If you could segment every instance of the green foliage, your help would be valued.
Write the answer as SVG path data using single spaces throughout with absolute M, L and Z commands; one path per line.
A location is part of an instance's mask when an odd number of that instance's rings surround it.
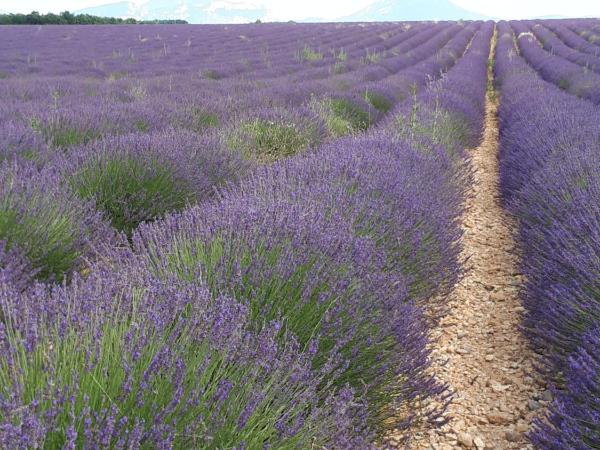
M 110 81 L 115 81 L 123 78 L 127 76 L 129 74 L 125 71 L 119 71 L 115 72 L 111 72 L 107 77 L 107 80 Z
M 454 154 L 459 147 L 463 148 L 467 146 L 471 137 L 471 132 L 468 124 L 464 118 L 457 114 L 439 107 L 437 104 L 433 107 L 419 104 L 416 98 L 416 94 L 413 94 L 413 104 L 409 118 L 403 115 L 396 116 L 395 121 L 397 126 L 396 131 L 403 138 L 409 140 L 414 147 L 428 152 L 429 145 L 423 143 L 423 138 L 441 146 L 452 155 Z
M 66 431 L 73 424 L 79 429 L 78 448 L 82 447 L 83 425 L 79 422 L 87 410 L 101 419 L 112 412 L 117 422 L 123 417 L 128 417 L 129 433 L 137 423 L 148 429 L 155 421 L 156 411 L 169 411 L 162 421 L 176 427 L 173 448 L 223 449 L 228 448 L 262 448 L 265 442 L 271 442 L 278 448 L 306 448 L 307 443 L 322 442 L 328 437 L 317 434 L 311 420 L 293 437 L 278 432 L 277 425 L 284 413 L 290 422 L 305 414 L 307 406 L 303 384 L 293 381 L 295 367 L 278 367 L 264 378 L 264 372 L 250 360 L 234 359 L 226 347 L 220 349 L 199 333 L 185 317 L 175 318 L 176 323 L 165 330 L 141 330 L 137 323 L 146 321 L 143 308 L 144 294 L 141 288 L 132 288 L 133 310 L 119 310 L 122 294 L 114 294 L 115 309 L 108 318 L 91 316 L 87 326 L 64 334 L 57 326 L 44 331 L 39 343 L 31 353 L 25 349 L 26 341 L 11 324 L 11 318 L 7 317 L 6 337 L 16 351 L 13 355 L 14 366 L 4 358 L 0 361 L 0 387 L 13 387 L 14 371 L 19 370 L 24 404 L 40 401 L 35 411 L 52 411 L 54 396 L 61 392 L 73 397 L 72 409 L 65 407 L 55 419 L 55 429 L 45 436 L 45 449 L 64 448 Z M 158 365 L 154 373 L 146 373 L 156 355 L 164 355 L 167 349 L 172 364 Z M 232 383 L 224 406 L 215 400 L 221 382 Z M 262 395 L 244 425 L 239 420 L 247 406 L 258 394 Z M 89 349 L 95 349 L 92 356 L 95 363 L 91 367 L 88 361 Z M 198 402 L 188 403 L 185 398 L 200 397 Z M 130 343 L 143 342 L 134 352 Z M 111 442 L 110 449 L 116 445 L 116 436 Z M 124 385 L 132 387 L 124 393 Z M 184 401 L 173 402 L 178 396 Z M 174 361 L 181 361 L 180 368 Z
M 340 74 L 346 72 L 347 69 L 345 63 L 339 61 L 335 63 L 332 70 L 334 74 Z
M 332 116 L 327 118 L 327 125 L 330 132 L 334 137 L 339 137 L 347 135 L 353 132 L 351 124 L 346 120 L 342 118 L 338 117 L 332 115 Z
M 90 141 L 101 137 L 101 132 L 94 130 L 74 127 L 58 119 L 52 119 L 49 123 L 45 123 L 34 117 L 30 119 L 30 126 L 34 132 L 42 134 L 47 144 L 52 147 L 57 148 L 65 148 L 86 143 Z
M 187 21 L 178 19 L 158 20 L 141 21 L 131 18 L 126 19 L 109 17 L 102 17 L 86 14 L 79 14 L 75 15 L 66 10 L 58 15 L 53 13 L 41 14 L 35 10 L 28 14 L 0 14 L 0 25 L 40 25 L 49 24 L 72 25 L 107 24 L 187 24 Z
M 139 120 L 137 120 L 134 125 L 137 130 L 142 132 L 146 132 L 150 130 L 150 125 L 145 121 L 141 119 Z
M 20 152 L 20 156 L 25 159 L 29 161 L 35 162 L 39 162 L 39 154 L 36 150 L 32 149 L 27 149 Z
M 59 122 L 56 122 L 42 128 L 47 144 L 55 148 L 65 148 L 86 143 L 90 141 L 101 137 L 101 133 L 95 130 L 75 128 Z
M 337 53 L 334 48 L 332 51 L 332 52 L 337 61 L 342 62 L 346 61 L 348 56 L 346 51 L 344 49 L 340 49 Z
M 418 120 L 412 123 L 403 116 L 396 117 L 396 122 L 398 126 L 398 130 L 403 137 L 407 138 L 418 148 L 425 149 L 419 142 L 420 138 L 427 138 L 451 152 L 458 147 L 464 148 L 468 144 L 471 133 L 467 123 L 462 119 L 456 115 L 444 110 L 438 110 L 430 120 L 424 121 Z
M 363 64 L 375 64 L 379 62 L 382 58 L 384 55 L 380 52 L 375 52 L 369 51 L 367 48 L 366 54 L 361 60 Z
M 338 137 L 364 131 L 370 126 L 370 118 L 369 113 L 365 111 L 350 101 L 345 99 L 330 99 L 317 106 L 324 118 L 330 132 L 334 137 Z
M 585 175 L 580 175 L 575 178 L 574 182 L 575 186 L 576 186 L 583 189 L 588 187 L 590 184 L 590 178 L 587 174 Z
M 283 317 L 287 327 L 304 345 L 314 336 L 324 314 L 332 305 L 333 300 L 319 301 L 319 294 L 327 290 L 327 286 L 323 285 L 314 287 L 308 300 L 303 300 L 303 293 L 316 261 L 309 262 L 296 267 L 294 272 L 283 277 L 276 272 L 284 257 L 282 248 L 267 249 L 263 244 L 252 250 L 233 239 L 217 238 L 208 243 L 198 240 L 177 239 L 167 259 L 167 266 L 170 273 L 175 273 L 180 279 L 192 282 L 198 279 L 197 269 L 201 268 L 202 278 L 215 294 L 232 287 L 229 283 L 225 286 L 221 285 L 222 281 L 234 275 L 236 269 L 244 273 L 258 261 L 272 275 L 264 277 L 259 283 L 254 282 L 249 275 L 244 275 L 240 283 L 234 285 L 231 294 L 240 300 L 250 301 L 252 321 L 258 326 Z
M 261 245 L 250 248 L 233 237 L 226 238 L 218 237 L 208 242 L 186 238 L 176 237 L 165 261 L 163 252 L 154 256 L 154 269 L 159 277 L 175 273 L 181 280 L 194 281 L 201 277 L 215 294 L 225 292 L 250 306 L 252 323 L 258 329 L 271 320 L 283 320 L 283 329 L 293 334 L 305 349 L 316 335 L 321 337 L 313 363 L 314 368 L 321 368 L 332 356 L 336 335 L 353 335 L 352 339 L 337 351 L 352 364 L 329 381 L 339 388 L 349 384 L 360 391 L 371 381 L 386 359 L 383 355 L 394 350 L 392 338 L 377 339 L 379 329 L 369 321 L 359 321 L 346 309 L 336 312 L 338 319 L 335 330 L 324 328 L 324 317 L 355 291 L 358 281 L 351 279 L 346 267 L 336 265 L 331 261 L 325 261 L 322 255 L 309 255 L 305 263 L 296 265 L 291 273 L 286 271 L 284 276 L 278 272 L 289 257 L 285 250 L 285 243 L 273 248 Z M 380 409 L 390 401 L 386 389 L 400 381 L 391 377 L 382 384 L 381 390 L 371 390 L 369 400 L 375 418 L 380 416 Z M 350 281 L 346 291 L 338 296 L 331 295 L 328 282 L 313 283 L 315 279 L 325 280 L 344 279 Z M 323 389 L 322 396 L 328 395 L 328 389 Z M 324 270 L 331 275 L 318 275 Z M 244 274 L 237 279 L 237 273 Z
M 488 76 L 488 79 L 486 85 L 486 89 L 488 98 L 493 102 L 497 102 L 497 89 L 499 86 L 499 81 L 492 76 Z M 494 67 L 495 62 L 493 58 L 489 58 L 487 62 L 488 71 L 489 75 L 493 73 Z
M 369 102 L 374 108 L 383 113 L 387 113 L 393 106 L 393 102 L 383 95 L 377 92 L 367 90 L 365 93 L 365 101 Z
M 306 61 L 308 62 L 319 61 L 323 59 L 323 54 L 317 50 L 315 50 L 308 46 L 306 46 L 297 52 L 296 58 L 301 62 Z
M 343 99 L 333 99 L 331 102 L 332 111 L 334 115 L 349 122 L 353 130 L 358 131 L 365 131 L 370 124 L 370 118 L 368 113 L 350 101 Z
M 203 131 L 209 128 L 217 127 L 220 125 L 220 121 L 219 117 L 215 114 L 205 110 L 201 108 L 192 108 L 191 112 L 192 122 L 192 126 L 191 128 L 195 131 Z
M 218 80 L 222 77 L 221 76 L 216 70 L 210 69 L 206 69 L 201 72 L 202 77 L 206 79 L 213 80 Z
M 82 199 L 94 200 L 97 208 L 105 213 L 115 228 L 130 234 L 141 223 L 164 216 L 167 212 L 182 209 L 192 200 L 194 194 L 185 181 L 175 177 L 175 169 L 158 161 L 142 161 L 130 156 L 102 157 L 92 160 L 69 179 L 70 184 Z
M 229 140 L 229 147 L 242 152 L 245 157 L 265 161 L 270 161 L 293 155 L 306 149 L 316 141 L 316 126 L 308 125 L 302 128 L 298 125 L 291 122 L 255 119 L 241 124 Z
M 79 225 L 74 223 L 69 215 L 55 207 L 50 199 L 44 199 L 43 193 L 37 193 L 27 199 L 27 209 L 17 201 L 9 196 L 0 199 L 0 240 L 6 241 L 9 248 L 16 246 L 26 255 L 36 273 L 36 277 L 41 280 L 61 280 L 63 276 L 73 268 L 80 254 L 76 244 L 77 237 L 80 233 Z

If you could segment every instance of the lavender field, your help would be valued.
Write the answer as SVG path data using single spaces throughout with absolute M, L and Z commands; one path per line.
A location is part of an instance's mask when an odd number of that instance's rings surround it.
M 184 25 L 0 26 L 0 443 L 1 449 L 190 449 L 259 449 L 478 448 L 600 449 L 600 20 L 580 20 L 301 24 Z M 495 237 L 498 224 L 507 226 L 511 259 L 494 282 L 472 272 L 474 265 L 491 273 L 500 245 Z M 485 308 L 469 334 L 440 336 L 450 317 L 467 317 L 471 301 Z M 497 326 L 520 342 L 481 349 Z M 488 218 L 475 211 L 482 185 L 496 207 Z M 489 227 L 489 255 L 478 262 L 473 245 Z M 486 151 L 494 170 L 475 162 Z M 514 296 L 507 302 L 504 288 L 515 281 Z M 469 393 L 484 395 L 470 405 Z

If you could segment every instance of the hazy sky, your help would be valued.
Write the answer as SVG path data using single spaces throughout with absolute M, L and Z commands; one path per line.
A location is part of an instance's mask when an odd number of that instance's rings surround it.
M 552 16 L 581 17 L 600 17 L 600 1 L 596 0 L 450 0 L 455 4 L 465 9 L 487 15 L 487 16 L 503 18 L 519 18 L 537 16 Z
M 593 16 L 600 17 L 600 0 L 450 0 L 456 4 L 466 9 L 493 17 L 506 18 L 515 18 L 556 15 L 576 17 Z M 214 8 L 232 7 L 242 9 L 263 6 L 268 10 L 268 20 L 285 20 L 294 19 L 301 20 L 306 18 L 315 17 L 331 20 L 349 15 L 377 1 L 375 0 L 213 0 L 210 5 Z M 0 10 L 11 12 L 30 12 L 31 10 L 59 12 L 65 10 L 77 10 L 87 7 L 116 2 L 120 0 L 0 0 Z M 149 0 L 133 0 L 132 3 L 142 4 Z M 177 8 L 179 1 L 173 0 L 173 10 Z

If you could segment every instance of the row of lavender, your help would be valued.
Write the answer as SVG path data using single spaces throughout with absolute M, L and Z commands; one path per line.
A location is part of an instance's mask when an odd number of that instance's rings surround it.
M 540 421 L 530 437 L 542 449 L 587 449 L 600 447 L 600 360 L 598 350 L 600 342 L 600 294 L 598 283 L 600 268 L 600 114 L 597 105 L 564 92 L 553 84 L 546 82 L 551 65 L 540 66 L 533 55 L 533 44 L 518 40 L 523 57 L 518 54 L 511 27 L 520 33 L 522 25 L 502 23 L 498 24 L 499 36 L 495 71 L 500 88 L 501 188 L 509 209 L 518 217 L 520 224 L 520 241 L 523 253 L 522 269 L 526 277 L 524 300 L 527 311 L 524 326 L 533 343 L 544 356 L 547 373 L 553 381 L 555 399 L 551 406 L 549 421 Z M 547 55 L 549 64 L 556 63 L 556 72 L 572 63 Z M 540 77 L 528 63 L 540 71 Z
M 600 103 L 600 59 L 594 52 L 594 47 L 598 47 L 583 39 L 578 39 L 577 35 L 569 34 L 570 28 L 551 21 L 547 23 L 543 22 L 538 23 L 525 21 L 511 21 L 510 25 L 515 33 L 518 47 L 522 55 L 527 61 L 540 75 L 544 79 L 555 84 L 570 93 L 596 103 Z
M 47 147 L 31 148 L 31 140 L 18 133 L 5 135 L 4 150 L 5 157 L 14 154 L 23 159 L 32 160 L 38 165 L 54 166 L 60 180 L 80 171 L 78 178 L 69 182 L 84 199 L 95 198 L 97 208 L 105 213 L 117 229 L 130 233 L 137 224 L 210 196 L 215 186 L 238 179 L 246 173 L 252 162 L 247 160 L 267 155 L 277 157 L 288 156 L 335 136 L 330 127 L 305 105 L 294 108 L 247 109 L 242 119 L 230 121 L 227 127 L 199 133 L 176 127 L 157 127 L 156 131 L 144 130 L 129 134 L 120 132 L 117 124 L 131 122 L 125 113 L 132 111 L 85 105 L 79 110 L 76 103 L 82 99 L 78 88 L 67 85 L 63 88 L 72 98 L 59 108 L 74 120 L 65 122 L 53 119 L 56 109 L 50 104 L 49 120 L 31 119 L 32 124 L 22 124 L 28 133 L 41 136 L 52 135 Z M 449 43 L 433 55 L 394 75 L 394 81 L 387 80 L 389 90 L 400 99 L 452 66 L 472 35 L 475 24 L 463 28 L 456 36 L 443 38 Z M 131 190 L 141 189 L 131 178 L 128 188 L 116 192 L 113 186 L 100 184 L 107 179 L 90 178 L 88 173 L 98 166 L 105 167 L 110 157 L 140 159 L 118 168 L 113 163 L 111 176 L 127 180 L 134 169 L 148 176 L 162 174 L 161 183 L 145 187 L 147 194 L 145 198 L 133 198 Z M 369 110 L 357 101 L 343 103 L 338 99 L 332 101 L 342 114 L 336 124 L 342 123 L 342 131 L 358 132 L 370 125 Z M 25 81 L 24 90 L 37 106 L 46 101 L 36 85 L 39 80 L 33 78 Z M 157 107 L 164 97 L 158 90 L 153 97 L 154 116 L 169 121 L 175 113 Z M 19 95 L 12 94 L 14 101 L 6 110 L 6 118 L 16 115 L 25 102 L 17 102 Z M 8 96 L 16 84 L 7 81 L 5 88 Z M 101 129 L 88 129 L 87 122 L 100 123 Z M 114 121 L 104 122 L 115 109 L 117 114 Z M 61 270 L 50 269 L 44 276 L 57 275 Z M 78 145 L 81 137 L 91 140 L 88 145 Z M 176 180 L 177 189 L 167 189 L 169 182 Z M 84 111 L 90 114 L 80 123 Z M 68 240 L 68 248 L 72 247 L 76 241 Z M 395 105 L 392 96 L 388 106 Z
M 581 19 L 577 20 L 570 20 L 564 21 L 569 28 L 585 39 L 591 43 L 595 45 L 600 46 L 600 24 L 597 19 Z
M 160 170 L 166 174 L 171 173 L 162 183 L 149 189 L 147 198 L 130 199 L 127 205 L 120 204 L 131 192 L 123 191 L 123 198 L 106 202 L 103 197 L 115 195 L 110 186 L 104 186 L 103 196 L 99 196 L 97 180 L 86 180 L 87 186 L 80 183 L 76 187 L 84 198 L 94 195 L 97 204 L 109 217 L 116 228 L 130 233 L 137 223 L 159 216 L 168 210 L 181 208 L 188 201 L 194 202 L 210 194 L 213 187 L 228 181 L 233 181 L 246 171 L 248 163 L 244 162 L 241 155 L 222 148 L 221 138 L 210 133 L 200 137 L 192 132 L 174 129 L 156 133 L 138 133 L 112 138 L 104 138 L 80 149 L 76 148 L 63 155 L 69 144 L 77 144 L 65 138 L 60 146 L 50 145 L 51 152 L 35 151 L 25 146 L 18 155 L 42 163 L 47 159 L 51 160 L 48 166 L 54 166 L 65 176 L 83 170 L 88 173 L 94 165 L 101 165 L 109 155 L 122 158 L 139 154 L 143 156 L 137 165 L 143 164 L 149 172 Z M 266 148 L 273 147 L 280 157 L 289 148 L 296 151 L 316 141 L 297 132 L 302 125 L 297 119 L 293 127 L 284 128 L 282 133 L 273 133 L 277 128 L 274 123 L 260 123 L 257 129 L 244 130 L 246 124 L 242 124 L 243 134 L 233 143 L 238 147 L 247 145 L 249 134 L 255 133 L 255 141 Z M 412 69 L 412 73 L 403 74 L 395 89 L 408 91 L 408 84 L 421 85 L 431 76 L 453 64 L 455 60 L 455 55 L 465 45 L 470 33 L 467 29 L 464 37 L 454 40 L 448 49 L 429 58 Z M 75 124 L 65 130 L 67 137 L 89 134 L 81 124 Z M 122 168 L 121 173 L 112 173 L 113 177 L 126 178 L 135 167 L 129 164 L 127 170 Z M 29 96 L 37 98 L 35 86 L 38 79 L 28 80 Z M 178 191 L 164 188 L 170 177 L 177 180 Z M 42 275 L 49 276 L 61 272 L 44 263 L 49 272 Z M 11 150 L 11 135 L 5 137 L 4 150 Z M 64 109 L 70 113 L 77 111 L 73 102 L 69 102 Z M 169 111 L 158 111 L 159 115 L 170 117 Z M 6 88 L 7 94 L 14 85 L 7 82 Z M 66 248 L 73 246 L 75 241 L 69 239 Z M 43 124 L 32 124 L 30 128 L 41 128 Z M 314 126 L 318 137 L 320 127 Z M 102 122 L 102 116 L 92 118 Z M 31 241 L 32 249 L 39 247 Z M 180 199 L 178 204 L 171 197 Z M 73 101 L 81 100 L 76 95 Z M 130 189 L 140 188 L 133 185 Z M 252 110 L 248 114 L 252 118 Z
M 362 64 L 354 70 L 340 74 L 330 74 L 324 80 L 308 77 L 313 65 L 305 65 L 297 77 L 305 76 L 308 80 L 292 83 L 290 76 L 259 83 L 233 80 L 198 81 L 184 74 L 173 77 L 125 78 L 115 81 L 84 79 L 80 77 L 41 77 L 9 78 L 3 84 L 2 94 L 5 101 L 0 107 L 0 131 L 7 136 L 3 154 L 25 152 L 31 157 L 47 147 L 65 147 L 82 144 L 107 135 L 159 131 L 172 128 L 181 128 L 204 134 L 223 129 L 235 138 L 236 128 L 254 128 L 256 119 L 276 122 L 283 128 L 298 128 L 305 136 L 296 144 L 301 147 L 314 146 L 331 135 L 336 136 L 362 130 L 373 123 L 397 101 L 408 95 L 411 84 L 422 85 L 428 77 L 437 77 L 440 70 L 447 69 L 462 52 L 473 33 L 474 25 L 464 27 L 446 24 L 419 30 L 396 47 L 403 55 L 384 58 L 372 64 Z M 411 72 L 409 67 L 422 63 Z
M 141 446 L 230 448 L 311 447 L 366 448 L 391 427 L 407 439 L 415 422 L 436 418 L 439 410 L 423 411 L 418 407 L 426 398 L 446 396 L 444 389 L 425 373 L 428 366 L 426 306 L 433 293 L 445 291 L 457 277 L 457 221 L 467 178 L 461 148 L 476 143 L 481 133 L 486 64 L 493 24 L 472 26 L 448 48 L 414 68 L 406 77 L 422 87 L 430 74 L 452 67 L 475 30 L 479 30 L 466 53 L 444 77 L 397 107 L 365 137 L 347 137 L 304 155 L 250 169 L 244 155 L 221 147 L 218 136 L 175 129 L 104 138 L 79 148 L 41 152 L 29 163 L 25 154 L 3 161 L 0 230 L 5 240 L 0 251 L 0 342 L 3 358 L 0 364 L 0 443 L 6 448 L 106 446 L 133 448 Z M 219 189 L 219 196 L 153 223 L 143 223 L 212 195 L 214 187 L 239 179 L 245 173 L 243 182 Z M 62 284 L 40 284 L 36 280 L 61 280 Z
M 296 70 L 301 68 L 301 52 L 304 48 L 322 52 L 319 58 L 312 54 L 314 62 L 319 65 L 327 64 L 343 50 L 347 54 L 360 49 L 364 55 L 367 48 L 378 51 L 385 47 L 384 42 L 397 36 L 402 36 L 410 25 L 384 24 L 362 27 L 352 24 L 335 27 L 328 25 L 265 24 L 264 26 L 207 26 L 203 27 L 185 26 L 176 30 L 168 26 L 159 26 L 148 29 L 132 26 L 117 30 L 109 26 L 98 26 L 90 30 L 85 27 L 21 27 L 15 30 L 4 26 L 5 31 L 9 30 L 2 50 L 3 70 L 9 76 L 12 72 L 63 75 L 72 74 L 105 78 L 112 73 L 124 72 L 148 76 L 180 72 L 201 74 L 204 70 L 222 68 L 223 72 L 215 73 L 219 78 L 261 69 Z

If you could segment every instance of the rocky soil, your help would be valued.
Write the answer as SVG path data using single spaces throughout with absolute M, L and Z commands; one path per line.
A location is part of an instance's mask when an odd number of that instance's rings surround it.
M 450 311 L 433 333 L 434 371 L 440 380 L 448 383 L 455 394 L 447 412 L 449 423 L 440 429 L 424 431 L 416 436 L 410 448 L 440 450 L 459 448 L 490 449 L 533 449 L 525 437 L 532 420 L 551 399 L 550 392 L 545 390 L 534 369 L 535 355 L 518 329 L 524 309 L 520 304 L 519 291 L 524 278 L 518 271 L 519 252 L 514 239 L 517 224 L 501 207 L 498 185 L 498 131 L 495 101 L 488 99 L 486 105 L 486 126 L 484 139 L 481 146 L 472 151 L 471 162 L 474 178 L 471 195 L 467 198 L 462 225 L 464 230 L 462 258 L 466 274 L 450 295 Z
M 462 223 L 464 233 L 461 258 L 464 266 L 464 276 L 449 297 L 449 313 L 432 332 L 433 373 L 442 381 L 448 384 L 455 395 L 445 415 L 450 421 L 440 428 L 423 430 L 415 435 L 410 447 L 418 450 L 475 449 L 531 449 L 526 437 L 534 417 L 540 414 L 551 397 L 534 369 L 536 357 L 519 330 L 523 309 L 518 295 L 524 278 L 518 271 L 519 252 L 514 237 L 518 225 L 501 207 L 498 183 L 498 142 L 497 105 L 493 97 L 486 100 L 486 130 L 481 146 L 471 151 L 471 163 L 474 176 L 472 191 L 467 198 Z

